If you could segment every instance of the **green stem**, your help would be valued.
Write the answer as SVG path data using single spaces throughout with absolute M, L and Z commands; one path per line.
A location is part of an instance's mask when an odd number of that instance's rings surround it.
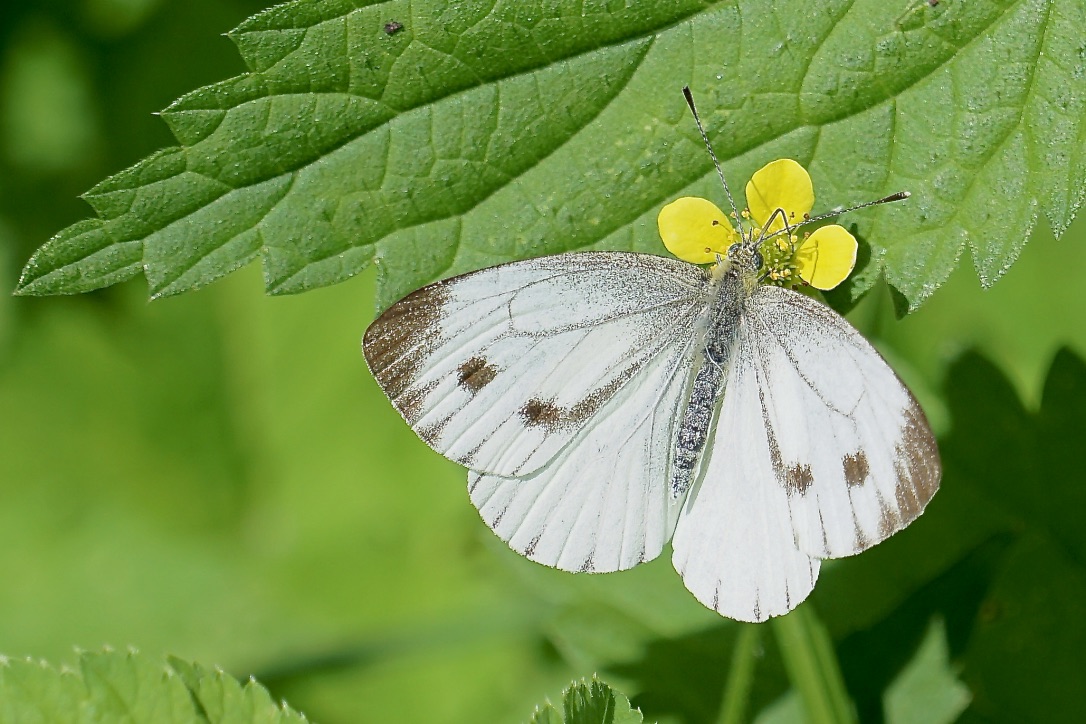
M 856 722 L 856 717 L 828 633 L 810 606 L 801 606 L 789 614 L 772 620 L 773 628 L 789 678 L 802 699 L 808 720 L 814 724 L 832 724 Z
M 761 639 L 761 630 L 757 624 L 739 624 L 740 628 L 734 647 L 724 691 L 720 714 L 717 720 L 718 724 L 740 724 L 747 720 L 746 713 L 756 665 L 756 651 Z

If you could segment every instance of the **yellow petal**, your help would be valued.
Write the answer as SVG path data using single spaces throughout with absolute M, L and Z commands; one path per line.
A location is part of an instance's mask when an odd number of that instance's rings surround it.
M 663 207 L 658 216 L 659 231 L 664 244 L 670 252 L 680 259 L 696 264 L 715 263 L 717 254 L 724 255 L 735 239 L 736 235 L 725 214 L 710 201 L 697 197 L 682 197 Z
M 833 289 L 846 279 L 855 266 L 857 251 L 857 241 L 847 230 L 838 225 L 828 225 L 815 231 L 804 242 L 795 255 L 795 259 L 800 277 L 810 285 L 821 290 Z
M 787 214 L 789 226 L 798 223 L 813 209 L 814 197 L 813 187 L 809 174 L 799 163 L 791 159 L 779 159 L 768 164 L 755 173 L 746 187 L 747 206 L 754 220 L 759 226 L 763 225 L 779 207 Z M 778 215 L 769 228 L 771 232 L 783 229 L 785 224 Z

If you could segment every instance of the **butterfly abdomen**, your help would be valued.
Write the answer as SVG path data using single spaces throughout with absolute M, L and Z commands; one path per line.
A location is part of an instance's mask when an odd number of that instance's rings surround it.
M 690 387 L 688 401 L 677 429 L 671 472 L 670 492 L 673 499 L 681 498 L 691 487 L 706 442 L 713 413 L 734 346 L 744 295 L 742 278 L 735 269 L 721 276 L 713 303 L 709 311 L 709 323 L 706 329 L 699 368 Z

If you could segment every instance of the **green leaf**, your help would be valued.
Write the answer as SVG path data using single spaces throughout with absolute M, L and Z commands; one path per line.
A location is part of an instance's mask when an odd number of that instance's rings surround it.
M 956 667 L 950 662 L 946 631 L 941 621 L 933 621 L 930 625 L 921 646 L 912 660 L 899 676 L 887 689 L 884 695 L 887 724 L 937 724 L 954 722 L 968 705 L 971 695 L 967 687 L 958 679 Z
M 847 305 L 884 275 L 907 307 L 914 308 L 943 283 L 967 249 L 983 284 L 990 285 L 1014 262 L 1039 214 L 1061 234 L 1081 203 L 1086 182 L 1086 47 L 1081 34 L 1086 12 L 1079 0 L 1007 0 L 898 7 L 882 3 L 745 0 L 741 2 L 482 2 L 304 0 L 277 6 L 248 20 L 230 34 L 252 72 L 191 92 L 161 114 L 180 143 L 93 187 L 86 197 L 99 216 L 62 230 L 28 261 L 17 290 L 20 294 L 75 294 L 145 273 L 154 297 L 195 290 L 261 256 L 269 293 L 289 293 L 337 283 L 380 261 L 380 304 L 436 278 L 517 258 L 591 247 L 661 252 L 654 217 L 664 202 L 686 192 L 723 199 L 710 163 L 678 91 L 689 83 L 736 191 L 756 168 L 777 157 L 792 156 L 811 168 L 822 209 L 910 189 L 911 201 L 846 217 L 861 239 L 864 264 L 835 301 Z M 383 28 L 392 17 L 405 27 L 391 36 Z
M 1086 708 L 1079 693 L 1081 672 L 1086 666 L 1086 635 L 1078 624 L 1086 614 L 1086 530 L 1080 522 L 1086 499 L 1086 472 L 1076 456 L 1086 420 L 1086 362 L 1066 348 L 1057 353 L 1048 374 L 1039 411 L 1033 412 L 1023 405 L 1002 373 L 977 355 L 967 355 L 952 368 L 947 387 L 954 418 L 954 432 L 947 445 L 947 477 L 984 492 L 1001 513 L 1006 529 L 1016 537 L 984 598 L 964 655 L 963 677 L 975 695 L 969 713 L 988 721 L 1075 721 L 1086 717 Z
M 132 651 L 125 653 L 108 651 L 80 654 L 77 669 L 55 668 L 41 661 L 0 659 L 0 722 L 78 722 L 85 724 L 125 721 L 171 724 L 222 724 L 249 722 L 254 724 L 303 723 L 307 719 L 285 705 L 273 702 L 265 689 L 253 680 L 243 685 L 224 673 L 171 658 L 168 665 Z
M 952 677 L 946 666 L 934 662 L 933 630 L 946 642 L 947 658 L 956 663 L 960 660 L 971 634 L 984 598 L 1003 562 L 1010 542 L 1006 535 L 997 535 L 979 546 L 907 598 L 891 612 L 882 616 L 875 624 L 851 633 L 837 643 L 837 650 L 846 684 L 853 697 L 860 721 L 879 721 L 895 715 L 907 716 L 910 710 L 931 706 L 929 695 L 939 689 L 940 700 L 949 707 L 955 699 Z M 861 598 L 852 600 L 856 609 L 862 609 L 867 601 Z M 920 684 L 930 684 L 934 689 L 921 694 Z M 938 547 L 939 540 L 928 542 L 930 548 Z
M 530 720 L 531 724 L 639 724 L 644 720 L 638 709 L 632 709 L 628 699 L 623 695 L 612 690 L 608 685 L 594 677 L 591 681 L 574 682 L 563 693 L 561 712 L 549 702 L 536 710 Z

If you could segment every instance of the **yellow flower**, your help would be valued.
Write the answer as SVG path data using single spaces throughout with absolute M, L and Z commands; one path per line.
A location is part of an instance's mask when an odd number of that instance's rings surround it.
M 706 199 L 683 197 L 665 206 L 658 217 L 658 226 L 665 245 L 676 257 L 695 264 L 707 264 L 726 254 L 728 247 L 746 237 L 757 241 L 773 235 L 775 242 L 758 246 L 766 261 L 766 278 L 769 283 L 791 286 L 803 282 L 822 290 L 833 289 L 850 274 L 856 262 L 857 241 L 849 232 L 839 225 L 824 226 L 802 239 L 786 231 L 808 219 L 814 202 L 813 186 L 809 175 L 799 163 L 790 159 L 779 159 L 768 164 L 755 173 L 746 187 L 747 208 L 736 222 L 741 228 L 737 232 L 722 211 Z M 752 226 L 744 230 L 742 221 L 749 217 Z
M 792 226 L 804 220 L 813 207 L 814 199 L 813 185 L 807 171 L 793 159 L 779 159 L 768 164 L 756 172 L 746 186 L 747 206 L 754 221 L 760 228 L 773 216 L 773 222 L 766 231 L 771 233 L 785 229 L 783 214 L 787 219 L 788 225 Z M 779 208 L 782 213 L 775 213 Z
M 698 197 L 682 197 L 663 207 L 658 217 L 658 226 L 661 237 L 668 250 L 678 258 L 696 264 L 715 263 L 718 254 L 723 256 L 731 245 L 738 241 L 738 236 L 724 213 L 709 200 Z
M 855 267 L 858 245 L 855 237 L 840 225 L 829 225 L 820 228 L 807 237 L 795 252 L 794 258 L 800 278 L 812 286 L 821 290 L 833 289 L 846 279 Z

